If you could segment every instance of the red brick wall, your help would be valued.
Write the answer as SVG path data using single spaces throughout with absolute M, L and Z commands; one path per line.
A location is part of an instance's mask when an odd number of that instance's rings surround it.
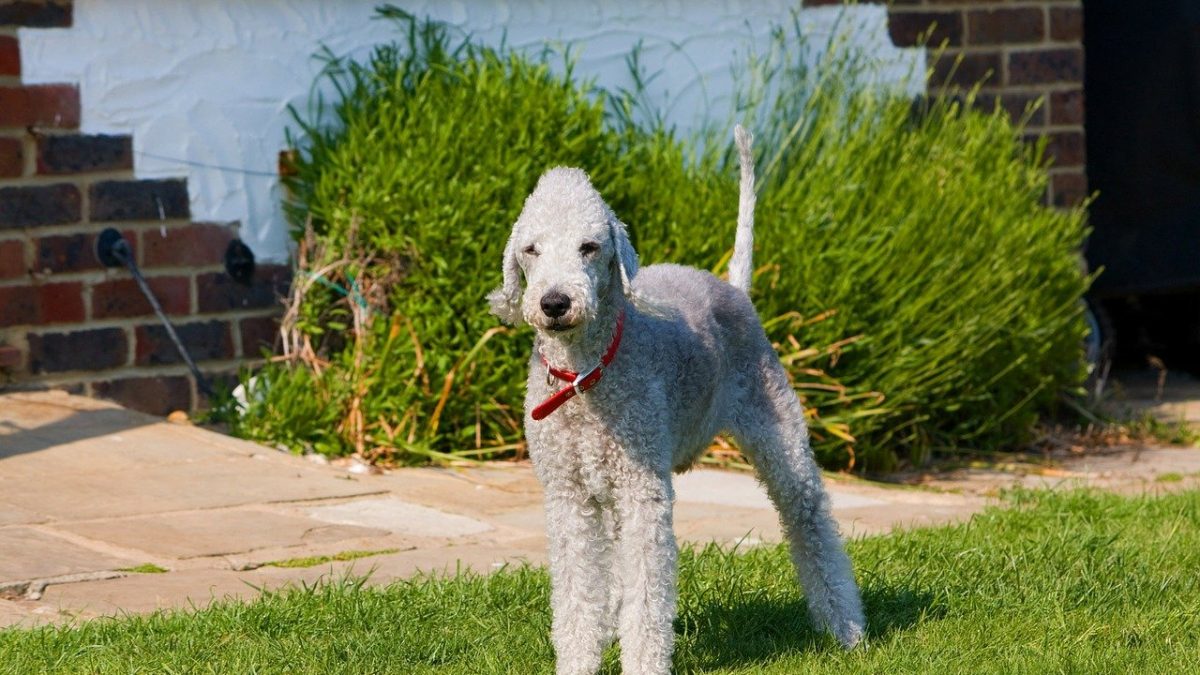
M 980 104 L 992 105 L 998 100 L 1015 119 L 1021 118 L 1030 103 L 1042 98 L 1043 103 L 1030 119 L 1025 131 L 1030 138 L 1047 137 L 1047 153 L 1052 159 L 1049 203 L 1060 206 L 1075 205 L 1088 194 L 1085 166 L 1083 12 L 1081 0 L 894 0 L 889 8 L 889 29 L 894 45 L 905 48 L 927 43 L 932 65 L 930 92 L 968 88 L 982 81 Z M 805 6 L 841 4 L 841 0 L 804 0 Z M 946 49 L 936 63 L 932 61 L 944 41 Z
M 257 357 L 273 340 L 279 295 L 286 291 L 290 273 L 285 266 L 260 266 L 250 285 L 236 283 L 223 268 L 224 251 L 237 232 L 233 226 L 191 222 L 186 181 L 134 179 L 134 151 L 131 137 L 82 134 L 79 130 L 81 115 L 79 92 L 74 84 L 26 85 L 21 82 L 17 26 L 52 28 L 69 26 L 73 16 L 71 0 L 0 1 L 0 388 L 59 386 L 87 394 L 115 399 L 132 407 L 159 414 L 201 405 L 195 384 L 145 298 L 125 269 L 105 269 L 95 258 L 94 240 L 108 226 L 122 231 L 158 299 L 200 368 L 219 377 L 235 371 L 244 359 Z

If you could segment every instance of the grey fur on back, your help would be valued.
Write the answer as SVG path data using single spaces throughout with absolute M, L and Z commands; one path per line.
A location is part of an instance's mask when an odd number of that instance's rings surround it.
M 619 634 L 624 673 L 669 673 L 674 634 L 677 553 L 672 526 L 672 472 L 688 469 L 717 433 L 730 432 L 753 462 L 777 509 L 814 619 L 849 647 L 862 640 L 865 623 L 852 570 L 829 511 L 829 501 L 810 451 L 803 410 L 748 298 L 753 197 L 753 177 L 748 134 L 738 136 L 743 178 L 738 234 L 728 284 L 705 271 L 666 263 L 641 268 L 625 228 L 579 169 L 554 168 L 542 176 L 513 227 L 503 261 L 504 283 L 488 296 L 493 312 L 510 323 L 529 322 L 536 332 L 527 385 L 525 429 L 531 459 L 544 490 L 552 583 L 553 639 L 560 673 L 595 673 L 605 646 Z M 531 410 L 565 384 L 548 378 L 543 359 L 558 368 L 584 373 L 599 363 L 624 312 L 624 338 L 600 382 L 541 421 L 532 420 Z

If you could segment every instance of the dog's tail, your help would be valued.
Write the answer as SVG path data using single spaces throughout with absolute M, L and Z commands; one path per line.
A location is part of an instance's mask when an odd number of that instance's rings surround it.
M 740 189 L 737 225 L 734 248 L 729 265 L 728 279 L 730 284 L 749 294 L 753 267 L 752 259 L 753 243 L 754 210 L 756 202 L 754 166 L 752 151 L 753 136 L 739 124 L 735 126 L 734 133 L 739 157 L 740 171 Z

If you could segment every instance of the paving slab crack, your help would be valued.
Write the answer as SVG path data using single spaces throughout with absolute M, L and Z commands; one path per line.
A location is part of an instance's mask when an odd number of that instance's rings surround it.
M 114 570 L 92 572 L 72 574 L 32 580 L 0 583 L 0 599 L 15 600 L 40 600 L 48 586 L 54 584 L 65 584 L 107 580 L 125 577 L 127 574 Z
M 163 565 L 168 564 L 173 561 L 140 549 L 120 546 L 67 531 L 56 529 L 53 525 L 38 524 L 26 526 L 26 529 L 48 535 L 96 553 L 120 558 Z

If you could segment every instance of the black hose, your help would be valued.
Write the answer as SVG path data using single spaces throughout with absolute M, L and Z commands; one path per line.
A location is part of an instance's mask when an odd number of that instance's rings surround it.
M 206 379 L 201 373 L 180 339 L 175 329 L 152 292 L 133 258 L 132 252 L 127 241 L 117 233 L 115 237 L 101 237 L 101 241 L 108 244 L 107 249 L 98 251 L 98 256 L 107 263 L 106 257 L 125 265 L 129 270 L 143 294 L 164 326 L 170 338 L 191 372 L 201 393 L 211 398 L 214 394 Z

